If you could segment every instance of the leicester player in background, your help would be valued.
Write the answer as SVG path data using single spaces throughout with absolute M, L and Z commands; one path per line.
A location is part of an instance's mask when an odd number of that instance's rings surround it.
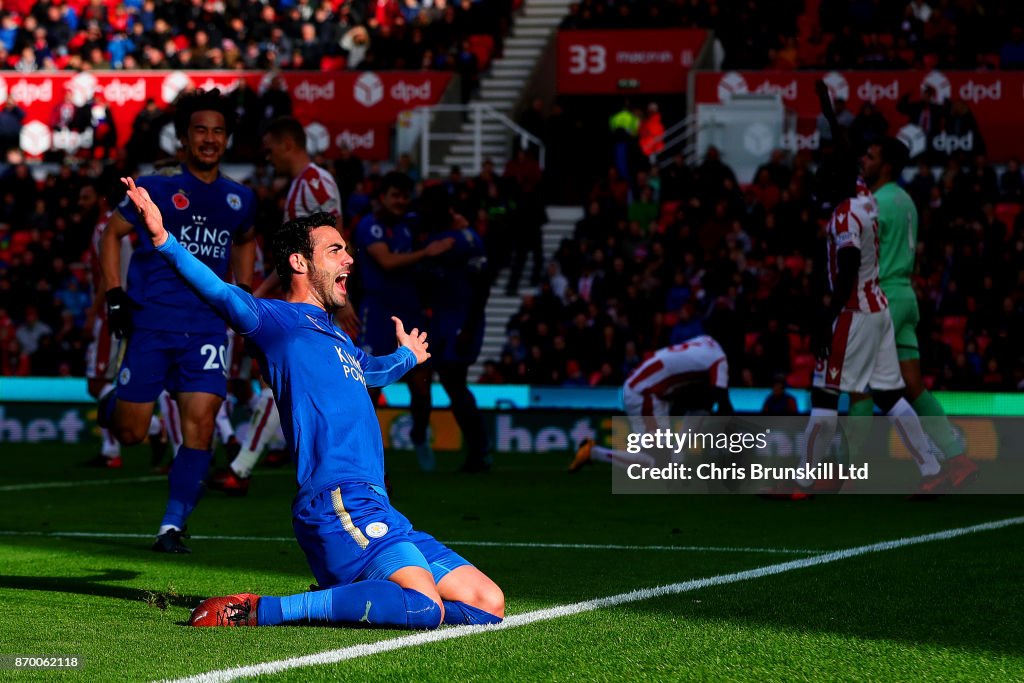
M 118 335 L 129 337 L 114 390 L 101 397 L 97 419 L 124 445 L 139 443 L 147 434 L 156 399 L 165 388 L 176 396 L 181 416 L 183 440 L 169 473 L 169 498 L 153 550 L 183 554 L 190 551 L 181 541 L 187 518 L 199 500 L 210 462 L 214 421 L 226 393 L 226 326 L 215 310 L 187 286 L 154 248 L 134 204 L 127 197 L 111 217 L 102 239 L 101 252 L 109 324 Z M 255 254 L 253 236 L 254 196 L 250 189 L 221 175 L 220 165 L 234 121 L 229 104 L 216 90 L 185 95 L 178 102 L 174 120 L 175 131 L 184 151 L 183 164 L 139 179 L 167 218 L 167 225 L 177 241 L 222 279 L 229 276 L 229 266 L 240 286 L 251 287 Z M 120 239 L 135 230 L 140 236 L 128 273 L 128 291 L 123 291 L 120 270 Z
M 482 237 L 470 226 L 466 218 L 453 210 L 450 196 L 444 187 L 436 185 L 424 190 L 419 203 L 420 226 L 428 232 L 427 244 L 451 240 L 452 246 L 447 252 L 425 262 L 426 303 L 431 311 L 432 361 L 442 385 L 449 397 L 453 415 L 463 434 L 466 446 L 466 458 L 460 470 L 469 473 L 487 472 L 492 465 L 483 417 L 468 386 L 468 371 L 479 355 L 482 347 L 490 278 L 485 248 Z
M 923 384 L 916 328 L 919 321 L 917 298 L 911 282 L 917 248 L 918 214 L 912 198 L 896 183 L 908 157 L 907 147 L 896 138 L 884 138 L 869 145 L 861 160 L 862 176 L 878 201 L 879 283 L 887 298 L 892 319 L 901 374 L 906 384 L 906 397 L 922 420 L 922 424 L 934 443 L 939 447 L 944 477 L 931 479 L 922 483 L 921 493 L 927 494 L 940 491 L 948 487 L 961 488 L 977 477 L 978 466 L 965 455 L 964 447 L 956 437 L 943 408 Z M 850 417 L 870 417 L 873 413 L 873 403 L 868 395 L 852 394 L 849 412 Z M 851 449 L 858 450 L 859 443 L 866 435 L 866 430 L 850 430 Z
M 394 315 L 414 327 L 423 328 L 423 308 L 417 284 L 417 265 L 429 257 L 438 256 L 452 247 L 454 240 L 447 238 L 432 242 L 417 250 L 408 210 L 414 184 L 407 175 L 393 171 L 385 175 L 380 184 L 377 210 L 363 219 L 356 228 L 355 237 L 361 296 L 357 311 L 362 327 L 359 344 L 366 353 L 376 354 L 391 350 L 394 343 L 390 320 Z M 410 410 L 413 422 L 410 436 L 422 471 L 432 471 L 435 467 L 435 458 L 427 437 L 431 407 L 431 369 L 429 365 L 421 365 L 412 370 L 404 379 L 410 390 Z M 375 404 L 379 392 L 370 392 Z
M 145 219 L 149 242 L 181 277 L 247 340 L 277 398 L 288 446 L 296 463 L 298 491 L 293 503 L 293 529 L 321 589 L 284 598 L 244 594 L 206 599 L 189 616 L 193 626 L 244 626 L 316 623 L 367 623 L 375 626 L 426 629 L 448 624 L 487 624 L 500 622 L 504 614 L 504 595 L 486 575 L 426 533 L 417 530 L 391 505 L 384 488 L 382 436 L 367 388 L 385 386 L 428 359 L 426 334 L 414 329 L 407 333 L 400 319 L 391 320 L 399 348 L 386 356 L 372 356 L 362 351 L 333 321 L 334 312 L 348 303 L 347 282 L 353 261 L 331 215 L 322 213 L 285 223 L 274 236 L 272 251 L 287 299 L 259 299 L 225 282 L 192 255 L 162 226 L 161 211 L 144 190 L 125 178 L 131 199 Z

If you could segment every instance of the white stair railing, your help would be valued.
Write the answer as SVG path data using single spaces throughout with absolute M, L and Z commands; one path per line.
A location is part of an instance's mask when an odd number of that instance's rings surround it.
M 470 103 L 465 105 L 453 105 L 443 104 L 419 107 L 411 111 L 412 122 L 419 134 L 419 164 L 425 178 L 431 174 L 444 175 L 449 171 L 446 166 L 432 163 L 433 157 L 433 142 L 451 143 L 464 141 L 464 136 L 457 132 L 442 132 L 434 129 L 435 118 L 439 114 L 445 113 L 468 114 L 472 127 L 472 166 L 461 170 L 476 175 L 481 172 L 483 162 L 490 154 L 484 152 L 483 127 L 485 123 L 499 123 L 523 150 L 532 144 L 539 149 L 539 164 L 543 170 L 545 162 L 545 146 L 541 140 L 527 131 L 489 104 L 483 103 Z M 443 154 L 437 156 L 443 158 Z

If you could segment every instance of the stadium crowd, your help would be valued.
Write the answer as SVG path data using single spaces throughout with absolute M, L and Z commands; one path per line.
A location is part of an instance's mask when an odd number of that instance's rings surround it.
M 891 69 L 924 68 L 955 69 L 1024 68 L 1024 7 L 1012 0 L 905 0 L 901 2 L 879 2 L 872 0 L 783 0 L 776 2 L 713 0 L 651 0 L 640 3 L 627 0 L 582 0 L 573 4 L 561 27 L 568 29 L 636 29 L 672 26 L 712 29 L 724 51 L 723 69 Z
M 651 164 L 643 135 L 660 111 L 624 108 L 629 130 L 599 122 L 608 144 L 596 145 L 593 129 L 557 103 L 548 116 L 540 100 L 523 115 L 522 126 L 550 142 L 546 176 L 532 153 L 521 152 L 502 170 L 487 161 L 479 177 L 465 177 L 457 167 L 440 183 L 485 239 L 492 273 L 511 265 L 508 293 L 516 293 L 529 255 L 538 254 L 545 213 L 539 198 L 580 201 L 586 214 L 549 264 L 534 258 L 528 282 L 539 287 L 508 323 L 509 341 L 500 358 L 489 359 L 482 382 L 615 386 L 654 349 L 703 332 L 716 336 L 730 357 L 734 386 L 769 386 L 783 376 L 791 386 L 806 386 L 814 363 L 807 338 L 815 293 L 822 291 L 822 235 L 810 155 L 777 153 L 750 178 L 738 178 L 713 149 L 694 167 L 678 156 L 667 165 Z M 197 44 L 240 48 L 242 66 L 279 66 L 297 51 L 272 46 L 285 37 L 293 47 L 312 26 L 322 57 L 345 57 L 353 67 L 352 51 L 341 44 L 344 26 L 365 29 L 376 47 L 358 56 L 359 69 L 409 65 L 396 40 L 446 45 L 445 54 L 474 31 L 485 31 L 500 39 L 512 2 L 293 2 L 90 2 L 4 4 L 0 40 L 12 56 L 34 50 L 37 64 L 72 69 L 98 47 L 107 62 L 117 35 L 148 37 L 133 47 L 145 65 L 179 66 L 184 51 L 193 65 L 211 65 Z M 997 171 L 985 156 L 979 130 L 976 153 L 924 159 L 904 176 L 920 212 L 919 257 L 915 281 L 921 305 L 922 363 L 927 380 L 934 389 L 1020 389 L 1024 380 L 1024 216 L 1024 173 L 1016 160 Z M 147 106 L 126 149 L 108 149 L 102 158 L 72 158 L 40 181 L 15 151 L 0 171 L 0 375 L 82 375 L 88 339 L 90 243 L 94 225 L 123 191 L 117 180 L 160 155 L 156 136 L 168 113 Z M 802 35 L 808 13 L 818 14 L 818 3 L 703 3 L 693 2 L 609 3 L 586 0 L 573 6 L 562 27 L 644 26 L 655 20 L 715 28 L 735 66 L 770 66 L 774 35 Z M 869 9 L 871 25 L 899 38 L 894 18 L 922 32 L 915 49 L 937 45 L 926 28 L 937 22 L 956 23 L 978 3 L 934 3 L 915 0 L 893 9 L 872 2 L 823 3 L 820 9 L 824 29 L 855 25 Z M 336 161 L 316 160 L 336 175 L 349 228 L 373 209 L 381 168 L 344 150 Z M 286 182 L 259 163 L 247 183 L 258 193 L 257 227 L 264 232 L 279 224 Z M 875 111 L 841 117 L 861 141 L 895 128 Z M 255 160 L 258 120 L 243 119 L 230 158 Z M 1024 41 L 1015 27 L 1000 53 L 1000 66 L 1015 67 L 1013 41 Z M 1011 16 L 1012 4 L 987 2 L 984 22 Z M 964 126 L 970 111 L 940 111 L 942 125 Z M 872 66 L 848 55 L 838 61 L 813 62 L 837 67 Z M 13 114 L 7 106 L 0 113 L 6 149 L 18 138 L 4 133 Z M 602 165 L 607 170 L 582 188 L 570 185 Z M 418 171 L 406 156 L 396 166 L 422 184 Z M 285 101 L 274 104 L 276 115 L 291 111 Z M 132 66 L 128 49 L 118 65 Z
M 706 331 L 719 339 L 731 360 L 733 386 L 768 386 L 784 375 L 791 386 L 806 386 L 814 363 L 808 344 L 814 293 L 823 290 L 822 237 L 808 156 L 777 153 L 751 178 L 738 178 L 712 148 L 697 167 L 688 167 L 679 156 L 663 169 L 641 162 L 624 177 L 612 164 L 587 192 L 585 217 L 577 224 L 573 240 L 565 240 L 553 260 L 526 277 L 540 292 L 523 297 L 521 309 L 508 323 L 509 341 L 500 359 L 491 359 L 481 382 L 616 386 L 652 350 Z M 922 363 L 929 382 L 938 389 L 1013 390 L 1023 382 L 1021 351 L 1024 345 L 1024 215 L 1024 170 L 1012 161 L 1000 175 L 984 156 L 957 156 L 938 168 L 922 163 L 908 170 L 906 186 L 920 209 L 919 256 L 915 282 L 921 305 Z M 10 164 L 0 177 L 4 201 L 0 221 L 0 374 L 81 376 L 91 300 L 88 289 L 90 235 L 99 215 L 119 197 L 116 179 L 130 170 L 121 151 L 111 163 L 92 160 L 67 165 L 38 183 L 25 163 Z M 461 213 L 471 218 L 485 240 L 494 271 L 513 264 L 521 273 L 544 219 L 543 208 L 532 200 L 543 177 L 534 156 L 523 153 L 499 171 L 488 161 L 478 177 L 465 177 L 457 167 L 441 181 Z M 346 225 L 351 226 L 372 209 L 382 169 L 347 152 L 333 162 L 317 160 L 334 171 L 345 202 Z M 263 231 L 279 223 L 284 182 L 259 165 L 248 182 L 258 196 L 257 227 Z M 423 179 L 407 157 L 397 165 L 419 183 Z
M 42 70 L 137 69 L 414 69 L 454 70 L 474 78 L 480 62 L 501 44 L 512 9 L 512 0 L 326 0 L 319 2 L 308 0 L 194 0 L 188 3 L 171 0 L 71 0 L 64 2 L 5 2 L 0 17 L 0 68 L 28 73 Z
M 779 149 L 751 178 L 737 178 L 713 147 L 697 166 L 688 166 L 679 155 L 664 167 L 649 163 L 634 129 L 632 136 L 605 129 L 605 170 L 581 196 L 586 211 L 571 240 L 563 241 L 536 295 L 526 296 L 507 326 L 510 338 L 500 359 L 491 359 L 484 381 L 618 386 L 650 351 L 706 332 L 716 337 L 729 355 L 733 386 L 768 386 L 782 376 L 793 386 L 808 386 L 815 361 L 808 340 L 817 293 L 826 292 L 822 219 L 815 193 L 812 155 L 805 151 L 793 157 Z M 983 154 L 924 157 L 905 172 L 906 186 L 918 206 L 920 221 L 916 283 L 922 318 L 919 330 L 925 376 L 932 387 L 941 389 L 1014 390 L 1024 383 L 1021 349 L 1024 342 L 1024 218 L 1021 213 L 1023 175 L 1018 161 L 1012 161 L 999 173 Z M 559 138 L 564 147 L 581 151 L 593 134 L 559 120 L 565 115 L 558 106 L 546 122 L 549 139 Z M 851 116 L 846 123 L 861 143 L 891 129 L 887 121 L 867 125 Z M 630 146 L 624 156 L 613 152 L 620 143 Z

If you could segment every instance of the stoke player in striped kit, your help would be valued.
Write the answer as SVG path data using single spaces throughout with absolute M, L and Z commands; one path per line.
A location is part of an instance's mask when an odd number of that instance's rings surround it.
M 845 131 L 838 125 L 826 85 L 819 80 L 817 90 L 823 113 L 831 125 L 836 148 L 831 157 L 823 161 L 818 177 L 820 197 L 833 208 L 827 229 L 827 262 L 830 299 L 827 308 L 818 319 L 814 337 L 814 349 L 817 359 L 812 388 L 812 412 L 805 431 L 806 445 L 801 464 L 818 463 L 823 459 L 837 429 L 840 392 L 865 393 L 870 389 L 875 402 L 891 420 L 925 478 L 939 475 L 939 465 L 931 451 L 917 415 L 903 395 L 905 386 L 901 375 L 892 323 L 885 295 L 879 284 L 878 203 L 858 174 L 858 163 L 845 138 Z M 821 490 L 833 490 L 834 482 L 816 482 Z
M 705 334 L 682 343 L 660 349 L 631 372 L 623 387 L 623 404 L 631 425 L 631 431 L 652 433 L 656 428 L 669 426 L 660 419 L 667 417 L 674 411 L 710 413 L 714 408 L 717 415 L 732 415 L 733 409 L 728 392 L 729 365 L 725 352 L 715 339 Z M 634 454 L 597 445 L 589 439 L 581 443 L 568 471 L 575 472 L 592 460 L 625 467 L 635 463 L 650 467 L 656 462 L 651 455 L 643 452 Z
M 302 124 L 294 117 L 281 117 L 271 122 L 264 130 L 262 141 L 268 160 L 276 171 L 292 178 L 285 201 L 283 223 L 317 213 L 327 213 L 335 218 L 338 229 L 342 230 L 341 196 L 336 181 L 329 172 L 312 162 L 306 147 L 306 135 Z M 249 426 L 240 450 L 227 469 L 216 472 L 209 481 L 209 487 L 222 490 L 234 495 L 244 495 L 248 492 L 250 475 L 263 452 L 275 437 L 283 441 L 280 416 L 271 389 L 261 381 L 261 392 L 255 404 Z M 358 330 L 358 321 L 350 306 L 338 314 L 339 325 L 354 337 Z M 256 291 L 256 296 L 269 295 L 279 288 L 277 275 L 273 272 Z

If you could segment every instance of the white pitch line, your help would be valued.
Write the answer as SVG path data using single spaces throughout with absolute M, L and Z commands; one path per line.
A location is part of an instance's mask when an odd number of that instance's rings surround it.
M 118 479 L 62 481 L 43 482 L 0 486 L 0 492 L 6 492 L 27 491 L 54 488 L 75 488 L 89 486 L 97 486 L 117 484 L 148 483 L 166 480 L 167 475 L 153 475 L 147 476 Z
M 765 548 L 717 546 L 700 546 L 589 544 L 512 542 L 488 541 L 446 541 L 440 543 L 453 546 L 534 549 L 560 549 L 614 551 L 626 550 L 631 551 L 664 551 L 740 553 L 795 554 L 806 555 L 827 552 L 821 549 Z M 45 532 L 0 530 L 0 537 L 41 537 L 119 539 L 140 539 L 153 538 L 155 534 L 137 533 L 59 531 L 55 532 Z M 295 542 L 294 536 L 272 536 L 188 535 L 191 540 L 207 541 Z
M 172 683 L 221 683 L 239 678 L 273 674 L 296 668 L 331 664 L 367 656 L 473 635 L 520 627 L 535 623 L 650 599 L 776 575 L 795 570 L 822 565 L 867 554 L 882 552 L 933 541 L 946 540 L 978 532 L 994 530 L 1024 523 L 1023 516 L 851 548 L 739 572 L 715 576 L 647 589 L 642 589 L 607 597 L 544 609 L 508 617 L 500 624 L 488 626 L 464 626 L 419 633 L 371 643 L 352 646 L 310 655 L 246 666 L 212 671 L 185 678 L 177 679 Z

